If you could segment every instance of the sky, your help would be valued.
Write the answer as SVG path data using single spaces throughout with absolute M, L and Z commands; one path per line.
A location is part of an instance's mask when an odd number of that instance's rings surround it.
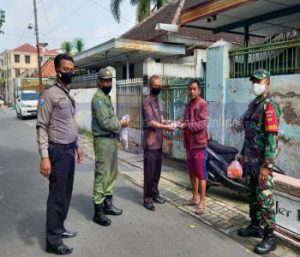
M 68 40 L 72 41 L 76 38 L 83 38 L 85 45 L 84 50 L 119 36 L 128 30 L 136 24 L 135 14 L 136 8 L 130 5 L 130 0 L 124 0 L 121 5 L 121 19 L 119 24 L 114 20 L 109 8 L 110 0 L 36 0 L 37 5 L 38 20 L 40 43 L 48 43 L 47 49 L 56 49 L 60 48 L 62 42 Z M 0 35 L 0 53 L 5 50 L 11 50 L 25 43 L 36 45 L 34 29 L 30 30 L 27 28 L 30 23 L 34 24 L 33 0 L 0 0 L 0 9 L 4 9 L 6 17 L 5 22 L 1 30 L 5 33 Z

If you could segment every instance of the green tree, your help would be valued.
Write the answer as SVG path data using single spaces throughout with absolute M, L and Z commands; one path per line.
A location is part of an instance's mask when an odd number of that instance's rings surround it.
M 83 49 L 85 44 L 82 38 L 75 38 L 73 42 L 73 45 L 76 50 L 79 54 L 80 51 L 81 53 Z
M 137 14 L 136 12 L 137 21 L 139 22 L 148 17 L 151 13 L 160 8 L 167 3 L 171 1 L 169 0 L 130 0 L 130 4 L 134 6 L 137 6 Z M 119 24 L 121 15 L 120 5 L 122 1 L 123 0 L 111 0 L 110 7 L 113 17 Z M 151 9 L 151 3 L 153 7 L 152 11 Z
M 0 10 L 0 34 L 3 33 L 4 33 L 1 29 L 2 27 L 5 22 L 5 11 L 1 9 Z
M 71 54 L 72 54 L 73 47 L 74 47 L 72 42 L 70 41 L 64 41 L 61 45 L 61 49 L 66 53 L 70 55 Z

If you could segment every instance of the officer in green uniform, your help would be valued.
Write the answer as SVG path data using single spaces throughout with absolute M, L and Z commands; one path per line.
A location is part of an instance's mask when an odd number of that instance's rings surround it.
M 95 207 L 94 222 L 95 222 L 103 226 L 108 226 L 111 224 L 111 220 L 106 215 L 121 215 L 123 210 L 116 207 L 112 204 L 112 196 L 117 177 L 117 143 L 116 136 L 120 131 L 121 127 L 125 127 L 128 125 L 128 121 L 124 120 L 119 121 L 115 113 L 109 94 L 112 87 L 112 72 L 107 68 L 99 70 L 98 77 L 98 84 L 99 88 L 93 97 L 91 105 L 92 117 L 92 129 L 94 140 L 95 166 L 95 171 L 93 193 L 92 199 Z
M 247 182 L 249 193 L 249 200 L 251 224 L 246 228 L 242 228 L 238 230 L 238 235 L 244 237 L 263 237 L 263 240 L 255 247 L 255 251 L 259 254 L 264 254 L 276 249 L 277 245 L 273 232 L 275 228 L 275 216 L 273 192 L 274 185 L 273 181 L 272 170 L 277 153 L 278 136 L 279 118 L 281 113 L 279 108 L 275 101 L 269 96 L 270 78 L 270 72 L 261 69 L 254 72 L 250 79 L 252 81 L 253 93 L 257 96 L 249 105 L 247 110 L 243 117 L 243 125 L 245 132 L 245 137 L 243 147 L 241 153 L 241 162 L 247 177 Z

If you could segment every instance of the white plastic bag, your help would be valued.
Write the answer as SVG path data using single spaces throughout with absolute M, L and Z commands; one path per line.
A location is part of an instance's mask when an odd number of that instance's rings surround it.
M 123 127 L 120 132 L 120 141 L 124 149 L 128 149 L 128 127 Z M 128 114 L 127 114 L 122 117 L 122 120 L 127 120 L 129 123 L 130 119 L 130 115 Z
M 227 174 L 229 178 L 241 178 L 243 174 L 242 166 L 241 165 L 239 161 L 235 160 L 231 162 L 227 169 Z

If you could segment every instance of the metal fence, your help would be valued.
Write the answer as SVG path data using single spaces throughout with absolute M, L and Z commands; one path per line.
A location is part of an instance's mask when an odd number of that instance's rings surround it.
M 148 94 L 148 86 L 143 84 L 143 78 L 137 78 L 135 79 L 117 81 L 117 114 L 119 118 L 126 114 L 130 114 L 131 120 L 129 126 L 129 140 L 132 144 L 139 145 L 141 144 L 141 139 L 143 122 L 142 117 L 142 105 L 144 97 Z M 166 79 L 162 78 L 162 89 L 159 98 L 163 112 L 163 118 L 172 121 L 178 121 L 183 119 L 184 110 L 186 105 L 189 100 L 188 95 L 188 84 L 195 78 L 171 79 Z M 167 142 L 174 146 L 182 145 L 182 133 L 179 129 L 172 132 L 163 131 L 163 135 Z M 200 78 L 201 94 L 205 99 L 206 93 L 205 80 L 201 79 Z M 168 150 L 168 154 L 173 157 L 180 156 L 176 151 L 177 148 L 172 147 Z
M 92 73 L 94 74 L 89 74 L 77 76 L 74 77 L 72 81 L 71 88 L 71 89 L 88 88 L 95 88 L 97 87 L 97 83 L 98 75 L 97 73 Z
M 142 120 L 141 115 L 142 98 L 143 78 L 134 78 L 136 79 L 122 80 L 117 81 L 117 114 L 120 118 L 126 114 L 130 114 L 131 121 L 129 125 L 131 128 L 140 129 Z
M 230 64 L 230 77 L 234 78 L 243 77 L 247 77 L 251 75 L 254 70 L 261 68 L 266 69 L 270 71 L 272 75 L 300 73 L 300 39 L 294 39 L 292 40 L 282 40 L 278 42 L 270 42 L 245 48 L 241 48 L 233 49 L 229 52 Z
M 195 78 L 184 78 L 180 79 L 162 79 L 162 91 L 159 97 L 162 106 L 163 114 L 163 118 L 174 122 L 182 120 L 183 118 L 185 107 L 189 100 L 188 93 L 188 84 Z M 181 131 L 177 130 L 171 133 L 164 131 L 164 135 L 166 138 L 181 141 L 182 139 L 182 135 Z M 201 88 L 201 95 L 205 100 L 206 96 L 206 85 L 204 79 L 199 79 L 200 84 Z

